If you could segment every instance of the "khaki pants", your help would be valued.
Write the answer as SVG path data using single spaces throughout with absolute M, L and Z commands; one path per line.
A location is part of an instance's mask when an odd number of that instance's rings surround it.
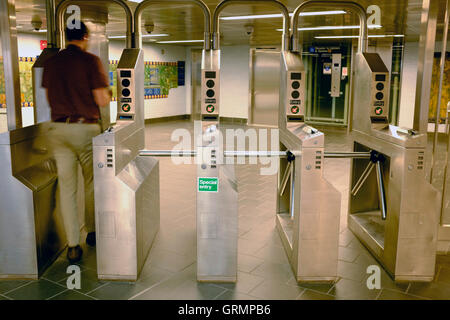
M 60 207 L 69 247 L 73 247 L 80 243 L 80 227 L 78 217 L 77 199 L 78 177 L 78 163 L 81 167 L 84 180 L 85 202 L 85 225 L 87 232 L 91 232 L 95 231 L 95 215 L 94 200 L 92 138 L 100 134 L 100 124 L 56 123 L 51 123 L 49 134 L 50 149 L 51 149 L 56 162 L 58 177 L 58 184 L 60 199 Z

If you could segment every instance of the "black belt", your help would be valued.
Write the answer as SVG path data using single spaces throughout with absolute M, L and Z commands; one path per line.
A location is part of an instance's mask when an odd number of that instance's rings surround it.
M 72 123 L 91 124 L 95 124 L 99 123 L 99 119 L 87 119 L 83 117 L 77 117 L 65 116 L 67 117 L 62 117 L 55 120 L 53 120 L 53 122 L 68 123 Z

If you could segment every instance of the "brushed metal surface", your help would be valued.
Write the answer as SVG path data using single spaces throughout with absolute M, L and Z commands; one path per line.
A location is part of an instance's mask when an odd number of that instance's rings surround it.
M 56 185 L 57 179 L 55 163 L 47 151 L 46 139 L 47 127 L 45 123 L 7 132 L 0 134 L 0 168 L 2 179 L 0 190 L 0 278 L 15 279 L 28 278 L 37 279 L 59 254 L 64 248 L 66 243 L 64 230 L 56 202 Z
M 57 48 L 45 48 L 39 56 L 36 61 L 33 65 L 32 70 L 33 92 L 34 110 L 34 119 L 36 124 L 51 120 L 51 111 L 50 106 L 48 102 L 46 93 L 46 89 L 42 87 L 42 80 L 44 69 L 45 62 L 52 57 L 58 53 L 59 49 Z
M 145 146 L 144 121 L 144 66 L 142 49 L 124 49 L 117 70 L 119 80 L 121 70 L 127 70 L 131 72 L 130 86 L 131 108 L 129 113 L 134 116 L 130 119 L 120 119 L 122 113 L 118 113 L 117 124 L 102 134 L 93 139 L 94 179 L 95 207 L 97 247 L 97 271 L 99 279 L 105 279 L 131 281 L 136 281 L 145 262 L 155 237 L 159 229 L 160 220 L 159 175 L 159 161 L 153 158 L 139 156 L 139 151 Z M 120 82 L 117 90 L 121 90 Z M 118 109 L 122 105 L 119 100 Z
M 355 70 L 353 96 L 353 123 L 352 136 L 355 152 L 377 151 L 386 157 L 380 165 L 384 182 L 386 213 L 386 220 L 382 221 L 381 217 L 377 175 L 373 169 L 356 194 L 349 194 L 349 205 L 348 226 L 374 255 L 396 281 L 430 281 L 434 278 L 438 227 L 439 221 L 439 201 L 440 193 L 425 180 L 425 164 L 426 135 L 400 129 L 396 126 L 372 123 L 371 118 L 374 106 L 373 89 L 376 84 L 375 74 L 384 73 L 385 67 L 373 63 L 381 60 L 372 55 L 357 53 L 355 60 Z M 365 159 L 353 159 L 350 173 L 351 191 L 371 160 Z M 386 106 L 389 100 L 385 96 Z
M 277 126 L 278 122 L 278 109 L 280 74 L 280 52 L 272 50 L 262 50 L 256 49 L 252 51 L 252 86 L 251 90 L 252 98 L 251 110 L 249 116 L 249 120 L 251 124 Z
M 0 2 L 0 37 L 3 60 L 3 64 L 5 79 L 5 91 L 7 106 L 7 122 L 8 130 L 11 130 L 22 127 L 21 98 L 19 68 L 18 55 L 17 34 L 16 21 L 15 0 L 5 0 Z
M 197 280 L 204 282 L 237 282 L 237 255 L 238 233 L 238 193 L 234 165 L 225 165 L 223 159 L 223 152 L 218 139 L 220 132 L 216 122 L 203 122 L 201 135 L 195 134 L 198 153 L 202 153 L 202 160 L 197 167 L 197 178 L 205 177 L 218 179 L 218 192 L 201 192 L 197 190 L 196 204 L 197 216 Z
M 278 175 L 277 208 L 276 224 L 295 277 L 298 282 L 332 282 L 337 280 L 340 208 L 341 194 L 328 182 L 323 177 L 324 145 L 324 133 L 303 123 L 305 117 L 295 119 L 287 117 L 294 114 L 290 111 L 291 103 L 292 80 L 291 76 L 292 72 L 301 73 L 300 86 L 300 98 L 301 102 L 299 114 L 304 116 L 304 95 L 305 72 L 300 55 L 292 52 L 282 52 L 281 61 L 279 112 L 279 122 L 280 134 L 279 143 L 280 151 L 290 150 L 296 157 L 288 167 L 288 158 L 280 158 Z M 288 184 L 282 183 L 283 175 L 289 167 L 294 168 Z

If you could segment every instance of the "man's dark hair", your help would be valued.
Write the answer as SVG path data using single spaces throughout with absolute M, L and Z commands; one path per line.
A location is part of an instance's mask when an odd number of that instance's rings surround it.
M 79 40 L 83 40 L 84 37 L 89 34 L 88 28 L 86 26 L 82 21 L 73 21 L 76 22 L 71 26 L 66 28 L 65 32 L 67 40 L 68 41 Z M 74 24 L 75 26 L 79 23 L 80 28 L 77 28 L 73 26 Z

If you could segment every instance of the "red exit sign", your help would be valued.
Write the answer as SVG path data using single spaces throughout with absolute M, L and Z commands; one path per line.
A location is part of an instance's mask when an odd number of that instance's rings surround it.
M 43 50 L 46 48 L 47 48 L 48 43 L 47 40 L 41 40 L 40 43 L 40 49 Z

